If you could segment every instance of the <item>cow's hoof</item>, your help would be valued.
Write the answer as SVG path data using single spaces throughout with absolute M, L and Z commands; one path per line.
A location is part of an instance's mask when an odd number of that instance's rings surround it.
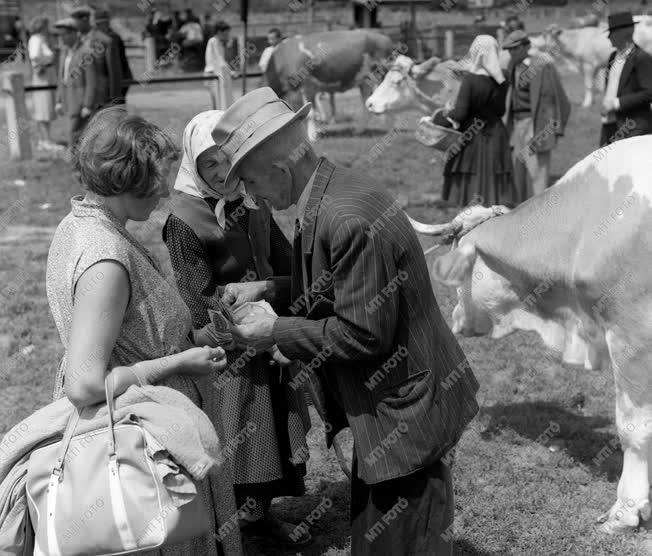
M 634 502 L 626 505 L 618 501 L 612 507 L 609 511 L 598 517 L 597 522 L 601 524 L 599 530 L 604 533 L 613 535 L 616 534 L 623 534 L 628 533 L 638 527 L 641 518 L 646 521 L 650 516 L 650 503 L 646 500 L 637 506 Z

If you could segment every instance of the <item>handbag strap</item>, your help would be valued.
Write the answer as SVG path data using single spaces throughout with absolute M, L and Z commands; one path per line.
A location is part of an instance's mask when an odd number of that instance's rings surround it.
M 108 374 L 105 380 L 105 393 L 108 412 L 109 449 L 109 453 L 108 454 L 110 458 L 116 458 L 114 427 L 114 378 L 112 374 Z
M 60 447 L 59 451 L 53 470 L 53 474 L 60 475 L 68 448 L 75 430 L 79 421 L 81 415 L 85 408 L 75 408 L 67 424 Z
M 56 461 L 53 470 L 53 474 L 60 475 L 62 470 L 66 455 L 71 441 L 81 416 L 85 408 L 76 408 L 69 420 L 66 427 Z M 109 447 L 109 457 L 115 456 L 114 418 L 114 380 L 111 373 L 105 379 L 105 394 L 108 413 Z

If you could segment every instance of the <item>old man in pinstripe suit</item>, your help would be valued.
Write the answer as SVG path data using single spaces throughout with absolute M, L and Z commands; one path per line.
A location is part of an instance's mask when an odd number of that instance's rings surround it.
M 248 191 L 281 210 L 297 203 L 297 227 L 295 237 L 289 316 L 252 318 L 232 330 L 239 344 L 266 350 L 276 345 L 284 357 L 313 365 L 332 435 L 350 425 L 355 442 L 351 505 L 352 555 L 452 555 L 451 527 L 454 507 L 449 457 L 444 459 L 478 409 L 475 397 L 478 385 L 462 351 L 439 311 L 420 244 L 404 213 L 362 173 L 337 167 L 315 154 L 307 138 L 303 121 L 310 105 L 295 113 L 267 87 L 247 94 L 228 108 L 212 136 L 232 163 L 225 182 L 243 180 Z M 267 282 L 231 285 L 226 302 L 285 293 L 267 291 Z

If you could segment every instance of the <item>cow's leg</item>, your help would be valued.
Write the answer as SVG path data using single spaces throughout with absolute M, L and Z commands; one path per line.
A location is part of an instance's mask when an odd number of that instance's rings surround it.
M 312 107 L 306 119 L 307 130 L 307 134 L 310 141 L 316 141 L 318 137 L 318 132 L 316 124 L 315 107 L 315 100 L 317 96 L 316 93 L 312 92 L 310 93 L 311 97 L 310 100 L 305 90 L 302 90 L 303 103 L 312 102 Z
M 609 330 L 605 336 L 612 362 L 616 385 L 616 423 L 624 455 L 622 472 L 617 491 L 617 500 L 610 510 L 599 519 L 603 522 L 601 530 L 608 533 L 618 533 L 628 531 L 639 524 L 640 518 L 647 520 L 650 516 L 650 504 L 649 499 L 650 477 L 649 459 L 652 437 L 652 406 L 649 395 L 649 370 L 652 366 L 652 357 L 640 341 L 636 347 L 629 343 L 623 334 Z
M 329 93 L 330 107 L 330 116 L 329 123 L 331 124 L 335 124 L 336 122 L 336 112 L 335 99 L 335 95 L 334 91 Z
M 587 108 L 591 107 L 593 103 L 594 86 L 596 74 L 596 69 L 587 63 L 583 63 L 581 68 L 583 73 L 585 90 L 585 96 L 581 107 Z
M 316 117 L 317 121 L 324 123 L 328 121 L 328 119 L 322 98 L 322 93 L 318 92 L 312 95 L 312 100 L 313 106 L 317 113 Z
M 371 114 L 366 107 L 366 101 L 371 95 L 373 91 L 369 85 L 364 81 L 359 84 L 359 88 L 361 96 L 362 108 L 362 112 L 363 116 L 358 127 L 361 132 L 369 127 L 369 122 L 371 118 Z

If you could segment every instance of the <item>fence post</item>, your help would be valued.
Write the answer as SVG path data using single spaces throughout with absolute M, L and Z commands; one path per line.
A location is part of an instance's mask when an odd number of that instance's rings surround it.
M 27 110 L 25 99 L 24 78 L 21 72 L 9 72 L 4 74 L 2 89 L 9 95 L 6 103 L 6 114 L 7 122 L 8 142 L 11 160 L 27 160 L 32 159 L 30 129 L 30 121 Z
M 146 71 L 150 72 L 154 71 L 156 63 L 156 45 L 154 37 L 150 36 L 146 36 L 144 40 L 145 52 L 145 63 Z
M 445 59 L 452 59 L 454 51 L 454 30 L 445 30 Z
M 245 90 L 246 86 L 246 76 L 245 76 L 247 65 L 247 57 L 248 53 L 246 49 L 246 43 L 245 36 L 246 35 L 242 34 L 237 36 L 238 50 L 240 62 L 239 66 L 240 75 L 243 80 L 242 84 L 243 88 L 242 92 L 243 96 L 246 92 Z

